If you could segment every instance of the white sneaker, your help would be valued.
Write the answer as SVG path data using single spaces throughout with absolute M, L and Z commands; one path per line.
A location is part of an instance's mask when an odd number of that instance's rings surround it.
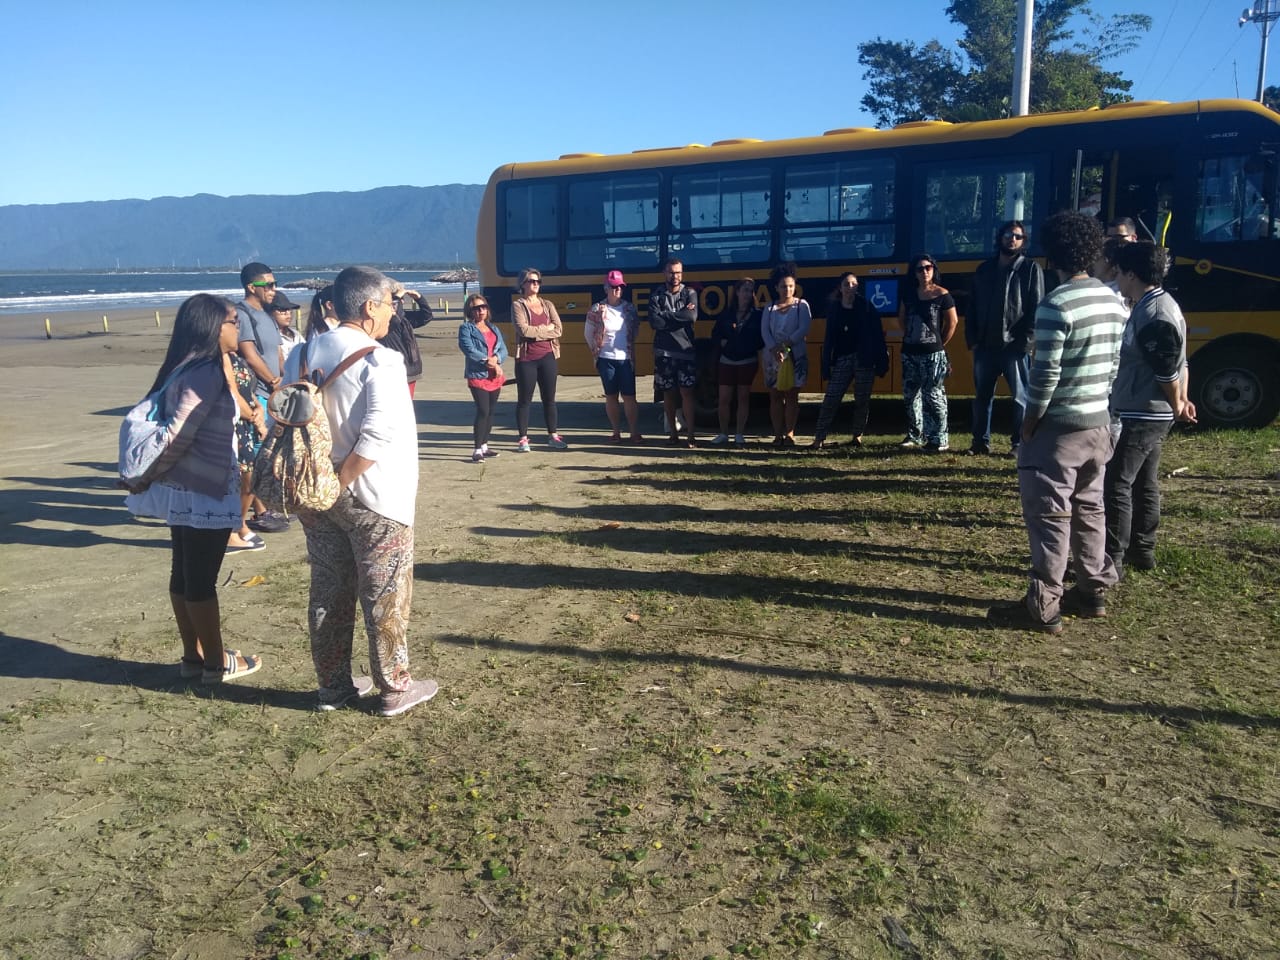
M 714 446 L 722 446 L 728 444 L 728 436 L 724 433 L 719 433 L 709 442 Z
M 435 681 L 428 679 L 411 681 L 406 690 L 382 693 L 381 704 L 378 712 L 381 717 L 392 717 L 397 716 L 429 700 L 437 694 L 439 687 Z

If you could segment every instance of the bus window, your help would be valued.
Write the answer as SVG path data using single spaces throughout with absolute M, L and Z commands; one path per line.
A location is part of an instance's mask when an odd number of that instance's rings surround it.
M 1196 239 L 1208 242 L 1219 242 L 1276 238 L 1280 227 L 1276 203 L 1276 180 L 1273 155 L 1217 157 L 1206 159 L 1200 164 L 1196 216 Z
M 771 173 L 768 167 L 745 168 L 711 166 L 672 174 L 670 253 L 681 257 L 686 267 L 724 264 L 763 263 L 770 259 L 770 203 Z
M 568 192 L 568 233 L 566 245 L 566 268 L 601 273 L 612 267 L 656 268 L 659 256 L 658 215 L 659 211 L 659 178 L 656 173 L 617 174 L 607 179 L 584 180 L 571 183 Z
M 504 272 L 514 274 L 533 263 L 543 270 L 559 269 L 558 233 L 559 229 L 559 212 L 558 189 L 554 183 L 510 183 L 500 195 L 502 205 L 500 220 L 504 227 L 502 247 L 502 268 Z
M 881 258 L 892 255 L 894 242 L 894 162 L 890 159 L 859 162 L 837 162 L 792 164 L 786 168 L 783 214 L 785 225 L 781 243 L 783 259 L 834 261 Z
M 1033 221 L 1035 166 L 1031 159 L 1001 161 L 957 161 L 952 163 L 927 165 L 922 168 L 924 198 L 923 249 L 937 257 L 974 257 L 987 255 L 996 227 L 1006 220 Z

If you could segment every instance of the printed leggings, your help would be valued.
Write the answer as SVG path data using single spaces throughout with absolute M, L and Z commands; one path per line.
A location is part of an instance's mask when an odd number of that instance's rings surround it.
M 852 435 L 859 438 L 865 431 L 869 416 L 869 404 L 876 371 L 872 367 L 858 366 L 856 353 L 834 359 L 826 391 L 818 416 L 814 435 L 815 441 L 822 442 L 828 435 L 844 396 L 852 383 L 854 390 L 855 407 Z
M 942 350 L 924 354 L 903 354 L 903 394 L 907 410 L 907 438 L 913 442 L 946 446 L 949 442 L 947 397 L 944 382 L 950 368 L 946 352 Z

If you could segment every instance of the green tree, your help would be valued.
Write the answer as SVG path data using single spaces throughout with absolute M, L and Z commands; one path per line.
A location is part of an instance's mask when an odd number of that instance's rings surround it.
M 1264 105 L 1273 110 L 1280 111 L 1280 86 L 1274 85 L 1264 87 L 1263 100 Z
M 1010 116 L 1017 0 L 953 0 L 946 9 L 947 18 L 964 29 L 954 52 L 935 39 L 919 46 L 909 41 L 876 39 L 859 44 L 859 60 L 869 87 L 861 102 L 881 126 L 924 119 L 967 121 Z M 1131 51 L 1151 25 L 1151 17 L 1139 14 L 1098 15 L 1089 7 L 1089 0 L 1044 0 L 1034 5 L 1030 102 L 1032 112 L 1085 108 L 1129 100 L 1130 81 L 1101 65 Z

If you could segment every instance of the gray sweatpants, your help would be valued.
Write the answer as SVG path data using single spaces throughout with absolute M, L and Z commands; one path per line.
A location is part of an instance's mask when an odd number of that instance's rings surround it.
M 1108 426 L 1068 430 L 1041 423 L 1031 438 L 1019 444 L 1018 474 L 1023 514 L 1029 537 L 1031 558 L 1030 581 L 1026 602 L 1031 614 L 1045 623 L 1058 615 L 1069 560 L 1073 555 L 1078 589 L 1087 594 L 1097 593 L 1116 583 L 1119 575 L 1106 552 L 1106 521 L 1103 496 L 1105 467 L 1114 446 Z

